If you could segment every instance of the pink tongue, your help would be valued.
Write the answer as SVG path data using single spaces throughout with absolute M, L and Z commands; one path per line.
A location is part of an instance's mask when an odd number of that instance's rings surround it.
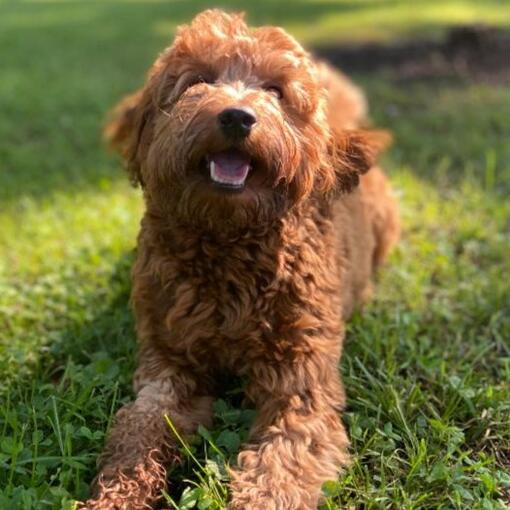
M 246 155 L 236 150 L 228 150 L 211 155 L 211 160 L 215 163 L 216 173 L 226 180 L 234 179 L 236 180 L 247 177 L 250 167 L 250 161 Z

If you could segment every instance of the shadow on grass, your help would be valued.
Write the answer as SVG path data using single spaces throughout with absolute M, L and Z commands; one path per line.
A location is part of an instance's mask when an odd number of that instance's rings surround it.
M 158 52 L 170 42 L 175 25 L 188 21 L 196 13 L 211 5 L 208 1 L 190 2 L 105 2 L 39 3 L 4 5 L 0 36 L 0 44 L 10 50 L 3 56 L 0 92 L 4 105 L 0 128 L 2 171 L 0 175 L 0 199 L 5 204 L 16 204 L 20 197 L 50 198 L 53 192 L 102 187 L 105 182 L 124 178 L 119 162 L 108 156 L 101 142 L 102 123 L 106 112 L 123 95 L 141 84 L 146 70 Z M 270 0 L 259 1 L 255 10 L 252 4 L 238 0 L 220 1 L 220 6 L 233 10 L 247 10 L 252 24 L 276 24 L 309 23 L 311 27 L 322 18 L 340 13 L 356 12 L 379 6 L 379 2 L 310 2 L 302 0 L 293 2 L 291 10 L 283 3 Z M 441 125 L 441 112 L 428 100 L 426 120 L 419 115 L 412 116 L 411 134 L 405 130 L 401 161 L 414 164 L 423 178 L 429 175 L 430 158 L 415 159 L 415 144 L 420 142 L 420 131 L 429 129 L 428 121 L 435 116 Z M 380 98 L 372 84 L 382 81 L 391 82 L 392 77 L 379 72 L 375 74 L 364 69 L 360 77 L 374 92 L 376 117 L 384 125 L 393 126 L 392 111 L 379 113 L 377 102 L 389 102 L 384 92 Z M 409 104 L 415 91 L 400 88 L 394 112 L 402 102 Z M 462 139 L 463 133 L 458 131 L 452 145 L 473 146 L 472 140 Z M 457 125 L 465 125 L 469 111 L 455 111 Z M 436 139 L 431 140 L 430 148 L 437 141 L 443 144 L 443 134 L 440 127 Z

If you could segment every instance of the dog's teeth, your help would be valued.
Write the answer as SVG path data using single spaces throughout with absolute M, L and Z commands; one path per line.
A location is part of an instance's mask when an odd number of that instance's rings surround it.
M 213 180 L 216 180 L 216 166 L 214 162 L 214 161 L 211 160 L 209 164 L 210 168 L 210 175 Z
M 232 179 L 223 179 L 217 174 L 216 170 L 216 166 L 215 162 L 211 160 L 209 164 L 210 172 L 210 176 L 212 180 L 216 182 L 221 184 L 236 185 L 241 185 L 244 183 L 244 179 L 242 178 L 236 180 Z

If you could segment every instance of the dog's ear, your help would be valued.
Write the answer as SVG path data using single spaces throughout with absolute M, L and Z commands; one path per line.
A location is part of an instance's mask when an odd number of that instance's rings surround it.
M 152 114 L 154 108 L 152 98 L 147 89 L 144 88 L 123 98 L 112 110 L 108 116 L 104 131 L 104 135 L 109 145 L 123 157 L 131 182 L 135 185 L 140 184 L 143 188 L 143 181 L 140 166 L 140 158 L 144 148 L 150 141 L 150 127 Z
M 392 137 L 389 132 L 381 130 L 366 130 L 349 130 L 337 132 L 333 134 L 333 140 L 331 148 L 331 153 L 336 174 L 336 189 L 340 192 L 349 192 L 359 184 L 359 176 L 365 173 L 375 165 L 380 154 L 390 145 Z

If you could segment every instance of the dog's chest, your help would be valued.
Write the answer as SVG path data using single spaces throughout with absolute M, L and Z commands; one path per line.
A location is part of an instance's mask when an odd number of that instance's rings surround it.
M 334 306 L 337 282 L 329 260 L 317 252 L 318 246 L 287 245 L 283 248 L 270 247 L 254 243 L 241 246 L 233 246 L 228 252 L 210 249 L 196 252 L 180 269 L 173 285 L 170 305 L 165 321 L 168 333 L 169 346 L 199 366 L 215 364 L 220 369 L 224 367 L 242 374 L 243 368 L 257 359 L 277 360 L 289 355 L 297 345 L 299 337 L 292 325 L 300 321 L 316 324 L 326 316 L 325 307 Z
M 141 313 L 140 316 L 150 315 L 153 319 L 151 329 L 157 329 L 156 337 L 175 357 L 184 358 L 198 366 L 215 365 L 219 368 L 226 367 L 238 372 L 257 359 L 274 360 L 291 355 L 293 349 L 300 350 L 300 341 L 309 338 L 310 328 L 320 331 L 335 330 L 336 326 L 328 323 L 338 318 L 338 279 L 331 223 L 314 221 L 308 217 L 289 222 L 281 229 L 257 237 L 251 236 L 226 245 L 202 239 L 188 240 L 181 249 L 174 243 L 158 253 L 149 254 L 144 260 L 153 276 L 148 280 L 147 291 L 138 293 L 138 302 L 156 312 Z M 160 291 L 155 294 L 150 290 L 156 281 Z
M 278 299 L 285 287 L 286 273 L 284 265 L 285 254 L 274 250 L 270 256 L 260 244 L 254 242 L 231 247 L 227 250 L 207 245 L 196 250 L 192 257 L 179 265 L 173 282 L 169 282 L 169 298 L 165 323 L 168 333 L 168 340 L 171 347 L 200 362 L 218 357 L 229 365 L 229 360 L 249 354 L 256 345 L 261 345 L 268 341 L 278 322 Z

